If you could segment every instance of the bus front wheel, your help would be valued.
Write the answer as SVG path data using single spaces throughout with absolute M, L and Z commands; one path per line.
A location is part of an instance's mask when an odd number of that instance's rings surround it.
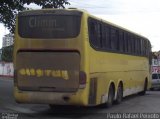
M 147 90 L 148 82 L 149 81 L 145 80 L 144 85 L 144 90 L 138 94 L 142 95 L 146 95 L 145 94 Z

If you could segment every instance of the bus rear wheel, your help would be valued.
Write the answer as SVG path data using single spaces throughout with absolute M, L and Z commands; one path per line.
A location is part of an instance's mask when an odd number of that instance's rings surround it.
M 113 85 L 110 85 L 108 95 L 108 99 L 105 105 L 107 106 L 105 107 L 111 107 L 113 103 L 114 97 L 114 89 Z
M 123 96 L 123 87 L 121 83 L 120 83 L 117 90 L 117 96 L 115 102 L 116 104 L 120 104 L 122 102 Z

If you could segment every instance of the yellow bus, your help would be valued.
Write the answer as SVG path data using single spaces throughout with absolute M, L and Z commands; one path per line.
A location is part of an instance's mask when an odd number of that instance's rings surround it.
M 48 104 L 52 107 L 59 105 L 93 106 L 102 104 L 106 106 L 111 106 L 113 102 L 120 103 L 124 97 L 136 93 L 145 94 L 145 91 L 151 86 L 150 75 L 150 59 L 151 45 L 148 39 L 142 36 L 114 24 L 98 18 L 89 14 L 89 13 L 83 10 L 71 9 L 45 9 L 41 10 L 35 10 L 20 12 L 17 17 L 16 26 L 14 50 L 14 67 L 15 71 L 14 86 L 14 92 L 15 100 L 19 103 L 39 103 Z

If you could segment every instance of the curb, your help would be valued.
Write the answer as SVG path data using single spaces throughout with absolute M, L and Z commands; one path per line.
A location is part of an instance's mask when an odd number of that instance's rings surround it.
M 0 78 L 2 78 L 6 80 L 13 80 L 14 78 L 14 76 L 1 75 L 0 74 Z

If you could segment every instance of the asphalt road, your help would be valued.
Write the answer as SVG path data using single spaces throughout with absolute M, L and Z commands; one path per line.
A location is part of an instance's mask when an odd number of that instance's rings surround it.
M 42 119 L 46 118 L 59 119 L 68 119 L 72 118 L 87 119 L 105 119 L 110 118 L 114 119 L 119 118 L 124 118 L 128 119 L 133 117 L 142 117 L 144 118 L 148 115 L 139 115 L 142 114 L 151 114 L 147 116 L 154 116 L 155 118 L 153 119 L 159 119 L 160 117 L 160 91 L 147 91 L 146 95 L 142 96 L 136 95 L 138 94 L 134 95 L 124 98 L 124 99 L 122 103 L 118 105 L 114 105 L 110 108 L 102 108 L 101 106 L 91 107 L 75 107 L 69 106 L 56 109 L 50 109 L 48 105 L 38 104 L 19 104 L 15 102 L 13 95 L 13 81 L 12 79 L 4 78 L 0 78 L 0 119 L 6 119 L 8 116 L 8 119 L 22 119 L 20 118 L 27 119 L 37 119 L 42 118 Z

